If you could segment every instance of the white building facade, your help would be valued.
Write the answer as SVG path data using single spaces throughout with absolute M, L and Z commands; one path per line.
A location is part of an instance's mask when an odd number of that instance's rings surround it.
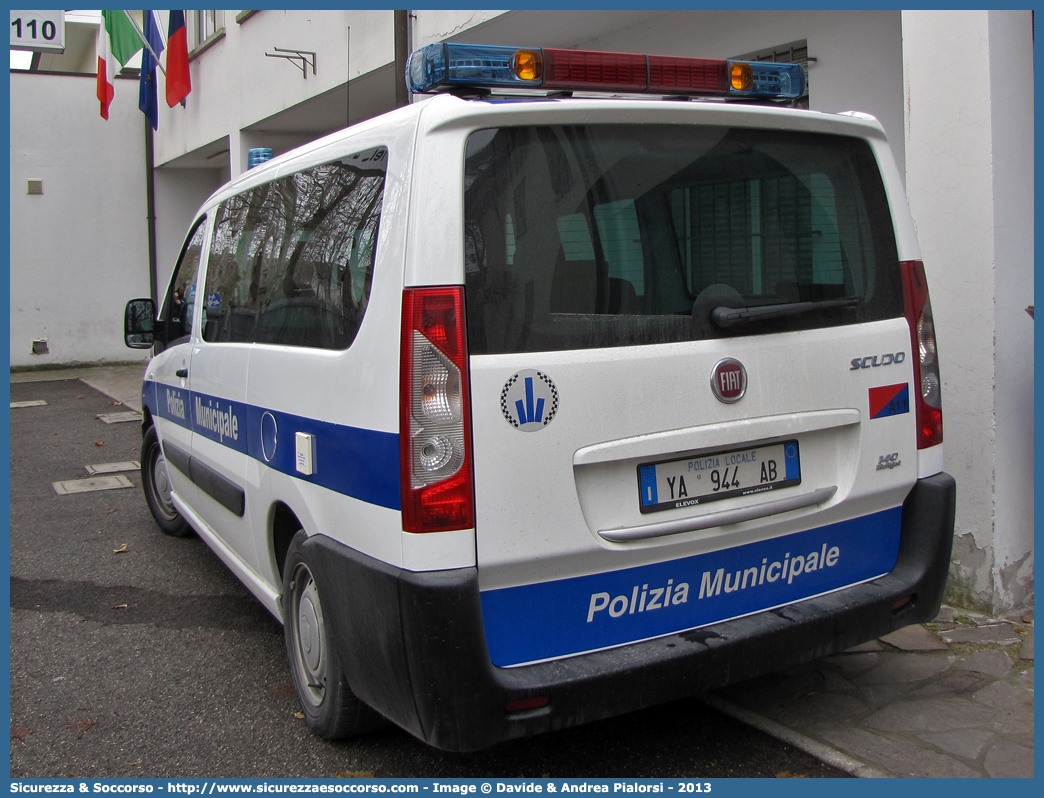
M 144 118 L 137 109 L 137 82 L 119 80 L 109 122 L 102 121 L 87 80 L 12 71 L 11 282 L 11 365 L 134 359 L 119 337 L 123 303 L 150 292 L 148 194 L 154 198 L 155 279 L 162 294 L 196 208 L 217 186 L 246 170 L 249 149 L 264 146 L 280 153 L 405 102 L 401 85 L 402 54 L 438 40 L 714 57 L 807 58 L 811 110 L 868 112 L 882 121 L 904 176 L 930 282 L 941 355 L 947 469 L 958 479 L 957 527 L 950 587 L 951 601 L 999 613 L 1026 606 L 1033 601 L 1033 318 L 1024 310 L 1033 303 L 1033 44 L 1031 11 L 554 11 L 226 10 L 188 12 L 192 90 L 184 107 L 167 108 L 161 97 L 151 182 L 146 174 Z M 66 56 L 38 58 L 37 71 L 82 72 L 92 59 L 72 46 Z M 58 121 L 32 106 L 41 89 L 61 96 L 69 115 Z M 26 196 L 26 179 L 47 176 L 45 196 Z M 48 338 L 49 354 L 31 354 L 33 339 Z M 67 198 L 51 202 L 53 184 Z M 54 218 L 68 219 L 56 237 Z

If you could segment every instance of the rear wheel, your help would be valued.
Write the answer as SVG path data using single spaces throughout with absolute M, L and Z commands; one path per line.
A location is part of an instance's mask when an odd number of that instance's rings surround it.
M 362 702 L 352 691 L 344 675 L 332 638 L 332 630 L 325 616 L 318 589 L 310 567 L 301 549 L 307 536 L 300 530 L 293 539 L 288 550 L 283 575 L 283 613 L 285 640 L 291 673 L 305 719 L 311 730 L 325 739 L 336 739 L 361 734 L 380 727 L 386 723 L 383 717 Z
M 192 529 L 175 507 L 171 498 L 171 489 L 166 462 L 154 425 L 145 432 L 141 453 L 141 472 L 143 488 L 148 505 L 157 524 L 164 533 L 177 537 L 183 537 L 192 534 Z

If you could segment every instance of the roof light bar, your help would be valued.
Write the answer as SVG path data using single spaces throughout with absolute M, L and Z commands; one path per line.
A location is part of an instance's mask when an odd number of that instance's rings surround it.
M 634 54 L 555 49 L 544 49 L 545 69 L 544 88 L 555 90 L 567 90 L 579 88 L 596 91 L 645 92 L 648 86 L 648 69 L 645 55 Z
M 799 64 L 767 62 L 747 62 L 729 61 L 730 77 L 730 95 L 735 96 L 762 97 L 770 96 L 794 98 L 802 96 L 805 91 L 805 77 L 803 68 Z
M 552 91 L 602 91 L 675 95 L 783 99 L 801 97 L 805 90 L 804 69 L 798 64 L 733 61 L 623 53 L 443 43 L 427 45 L 410 56 L 406 71 L 406 83 L 412 93 L 426 93 L 469 88 L 485 89 L 530 88 Z
M 539 54 L 540 50 L 498 46 L 437 43 L 427 46 L 413 53 L 407 63 L 406 78 L 407 85 L 413 93 L 433 92 L 442 89 L 454 87 L 511 87 L 542 85 L 543 69 L 527 59 L 525 68 L 516 70 L 516 65 L 523 61 L 522 53 Z

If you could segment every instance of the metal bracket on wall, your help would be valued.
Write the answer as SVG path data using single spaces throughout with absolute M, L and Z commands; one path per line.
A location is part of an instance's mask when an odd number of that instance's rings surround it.
M 307 69 L 310 65 L 314 76 L 316 73 L 316 52 L 274 47 L 275 53 L 264 53 L 268 57 L 275 57 L 287 59 L 302 70 L 303 78 L 307 80 Z

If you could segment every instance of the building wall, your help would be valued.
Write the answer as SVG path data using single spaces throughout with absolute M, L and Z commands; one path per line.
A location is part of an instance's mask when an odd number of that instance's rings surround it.
M 279 139 L 279 125 L 259 125 L 263 121 L 318 97 L 326 99 L 314 108 L 314 128 L 327 132 L 347 125 L 348 99 L 343 87 L 349 75 L 354 81 L 393 61 L 392 11 L 342 10 L 297 11 L 263 10 L 237 23 L 237 11 L 224 11 L 224 35 L 190 61 L 190 75 L 193 87 L 186 108 L 160 105 L 156 160 L 160 166 L 228 136 L 230 172 L 234 177 L 246 169 L 247 151 L 251 146 L 271 146 L 275 149 L 288 149 L 302 141 L 289 136 L 291 146 L 280 147 L 278 141 L 264 142 L 263 130 Z M 274 55 L 277 48 L 315 52 L 315 74 L 308 66 L 306 78 L 295 62 Z M 253 128 L 253 133 L 244 144 L 239 132 Z M 359 106 L 352 115 L 355 122 L 359 120 Z
M 130 298 L 149 295 L 144 140 L 145 121 L 137 106 L 137 82 L 118 80 L 108 122 L 100 118 L 94 78 L 11 72 L 10 79 L 10 280 L 10 359 L 12 367 L 95 361 L 144 360 L 146 353 L 124 347 L 122 325 L 125 302 Z M 26 180 L 42 178 L 44 195 L 27 196 Z M 31 340 L 48 338 L 48 355 L 31 355 Z
M 391 108 L 398 76 L 393 67 L 394 45 L 391 11 L 334 10 L 299 12 L 266 9 L 236 23 L 237 11 L 224 11 L 224 36 L 190 61 L 194 89 L 185 108 L 161 105 L 155 157 L 160 173 L 190 166 L 198 170 L 202 159 L 192 154 L 213 150 L 221 154 L 204 158 L 228 179 L 244 172 L 249 148 L 270 147 L 278 154 L 335 129 Z M 601 48 L 713 57 L 726 57 L 805 39 L 816 62 L 810 66 L 811 109 L 829 111 L 858 110 L 873 114 L 886 126 L 901 171 L 904 161 L 901 19 L 898 11 L 717 12 L 713 11 L 462 11 L 418 10 L 411 12 L 410 49 L 446 39 L 495 44 L 537 43 L 544 46 Z M 305 78 L 294 64 L 265 55 L 278 47 L 315 51 L 316 73 Z M 192 205 L 176 210 L 180 218 L 192 213 L 199 202 L 184 195 L 165 196 L 158 181 L 157 203 L 174 210 L 180 200 Z M 176 253 L 167 242 L 159 242 L 160 263 L 166 265 Z M 343 85 L 348 74 L 351 79 L 351 97 Z
M 1034 279 L 1034 197 L 1032 181 L 1025 177 L 1034 172 L 1034 107 L 1026 98 L 1034 96 L 1033 79 L 1026 66 L 1033 63 L 1032 20 L 1027 12 L 988 13 L 989 44 L 991 57 L 991 130 L 994 179 L 994 265 L 998 274 L 995 305 L 995 353 L 996 373 L 994 384 L 997 423 L 996 468 L 996 582 L 991 592 L 1001 595 L 1006 604 L 1019 607 L 1032 602 L 1034 565 L 1033 548 L 1034 518 L 1034 322 L 1024 309 L 1033 303 Z
M 158 168 L 154 171 L 155 178 L 156 212 L 157 285 L 159 297 L 163 297 L 190 226 L 195 219 L 196 209 L 228 179 L 219 169 L 182 169 Z
M 1033 127 L 1032 30 L 1029 12 L 923 11 L 903 12 L 904 56 L 908 99 L 907 136 L 907 187 L 929 280 L 936 319 L 943 384 L 944 434 L 948 468 L 958 481 L 956 536 L 950 586 L 951 596 L 963 605 L 990 609 L 1020 607 L 1033 600 L 1033 322 L 1024 309 L 1033 302 Z
M 315 128 L 325 132 L 342 127 L 348 118 L 348 97 L 343 88 L 347 75 L 353 80 L 352 121 L 389 108 L 399 74 L 377 81 L 376 74 L 391 70 L 394 52 L 392 11 L 294 11 L 264 10 L 236 23 L 236 11 L 224 11 L 225 35 L 190 62 L 194 91 L 187 108 L 161 106 L 156 162 L 162 165 L 229 135 L 230 174 L 237 175 L 246 168 L 246 151 L 252 146 L 271 146 L 279 152 L 299 143 L 282 130 L 278 115 L 308 105 Z M 898 162 L 903 163 L 902 43 L 899 11 L 718 12 L 714 11 L 452 11 L 418 10 L 411 12 L 411 49 L 436 41 L 456 40 L 480 43 L 599 48 L 668 54 L 726 57 L 805 39 L 816 62 L 810 66 L 811 108 L 826 111 L 860 110 L 877 116 L 890 134 Z M 279 46 L 316 52 L 316 74 L 305 77 L 291 62 L 266 55 Z

